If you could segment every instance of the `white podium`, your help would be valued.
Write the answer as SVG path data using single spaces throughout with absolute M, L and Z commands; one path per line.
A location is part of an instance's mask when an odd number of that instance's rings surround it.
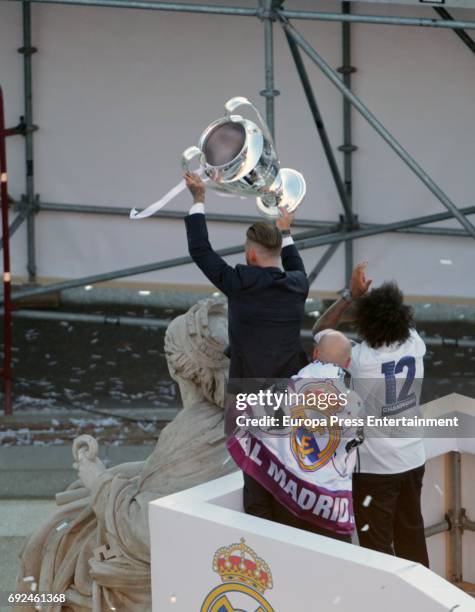
M 153 612 L 402 612 L 475 612 L 475 600 L 433 572 L 417 564 L 247 515 L 242 510 L 242 474 L 238 472 L 225 477 L 150 503 L 151 560 Z

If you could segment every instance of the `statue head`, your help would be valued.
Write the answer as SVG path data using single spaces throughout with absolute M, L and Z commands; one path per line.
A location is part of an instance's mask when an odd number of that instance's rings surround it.
M 223 352 L 228 343 L 227 316 L 227 302 L 220 297 L 202 299 L 189 309 L 187 313 L 179 316 L 172 321 L 167 329 L 165 336 L 165 353 L 171 377 L 178 383 L 185 408 L 204 399 L 222 407 L 224 403 L 229 361 Z

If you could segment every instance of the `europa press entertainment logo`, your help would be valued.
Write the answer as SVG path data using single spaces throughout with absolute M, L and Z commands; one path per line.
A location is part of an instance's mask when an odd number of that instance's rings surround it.
M 274 588 L 271 571 L 267 563 L 262 559 L 245 543 L 245 539 L 241 538 L 240 543 L 234 543 L 226 547 L 222 547 L 217 550 L 213 559 L 213 570 L 219 574 L 223 583 L 213 589 L 206 597 L 201 607 L 201 612 L 232 612 L 256 609 L 256 602 L 261 607 L 257 608 L 263 612 L 274 612 L 273 608 L 266 600 L 263 595 L 266 590 Z

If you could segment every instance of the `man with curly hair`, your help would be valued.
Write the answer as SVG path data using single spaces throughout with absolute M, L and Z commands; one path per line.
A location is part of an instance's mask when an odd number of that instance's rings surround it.
M 367 415 L 378 417 L 413 416 L 417 414 L 424 369 L 423 360 L 426 350 L 424 342 L 416 331 L 411 309 L 404 301 L 403 294 L 395 282 L 385 282 L 379 287 L 370 290 L 371 281 L 365 277 L 366 261 L 356 267 L 352 275 L 349 288 L 340 292 L 341 298 L 326 310 L 313 327 L 313 334 L 324 334 L 326 329 L 335 328 L 343 317 L 354 324 L 362 342 L 354 344 L 349 368 L 355 388 L 364 401 Z M 353 494 L 356 524 L 360 543 L 364 547 L 429 565 L 421 507 L 421 493 L 425 461 L 424 443 L 417 431 L 400 431 L 386 428 L 366 430 L 364 443 L 360 446 L 360 462 L 353 477 Z

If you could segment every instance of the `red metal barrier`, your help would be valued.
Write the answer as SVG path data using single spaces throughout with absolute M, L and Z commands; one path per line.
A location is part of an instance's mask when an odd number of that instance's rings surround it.
M 4 361 L 2 370 L 4 394 L 5 399 L 4 404 L 4 409 L 5 415 L 12 414 L 12 385 L 11 368 L 12 346 L 12 317 L 10 255 L 8 201 L 6 146 L 6 138 L 13 131 L 5 129 L 3 96 L 3 92 L 0 86 L 0 176 L 1 198 L 2 226 L 3 248 L 3 274 L 4 296 Z

